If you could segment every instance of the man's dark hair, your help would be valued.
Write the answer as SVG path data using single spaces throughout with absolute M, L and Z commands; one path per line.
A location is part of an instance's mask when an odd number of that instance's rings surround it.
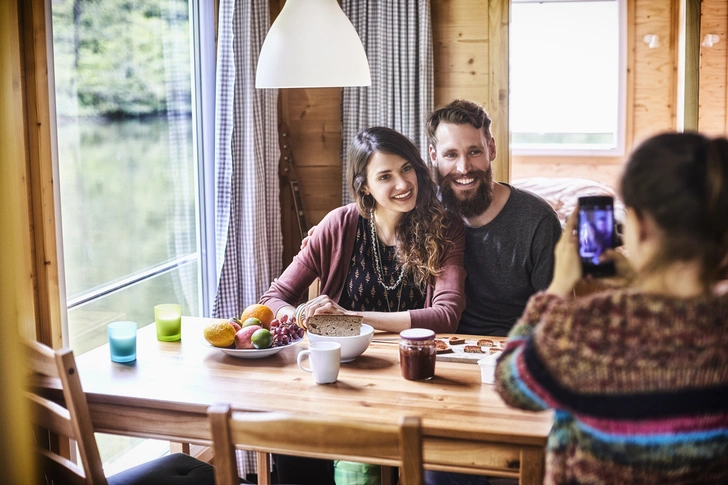
M 438 127 L 441 122 L 447 122 L 457 124 L 469 124 L 477 129 L 482 129 L 487 141 L 493 138 L 490 129 L 491 123 L 491 119 L 483 107 L 475 102 L 461 99 L 456 99 L 447 105 L 434 110 L 428 117 L 426 124 L 426 131 L 428 142 L 431 146 L 436 147 L 436 140 L 435 133 Z

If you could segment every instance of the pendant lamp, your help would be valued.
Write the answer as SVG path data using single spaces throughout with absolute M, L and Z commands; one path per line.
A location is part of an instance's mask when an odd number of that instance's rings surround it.
M 359 36 L 351 23 L 339 6 L 337 0 L 286 0 L 283 8 L 271 27 L 261 49 L 256 76 L 256 88 L 287 88 L 369 86 L 371 82 L 368 60 Z

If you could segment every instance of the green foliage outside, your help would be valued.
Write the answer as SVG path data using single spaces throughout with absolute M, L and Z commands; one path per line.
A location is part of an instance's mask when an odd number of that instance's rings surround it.
M 182 0 L 52 0 L 57 113 L 60 118 L 97 116 L 108 117 L 142 116 L 167 111 L 170 88 L 186 94 L 179 106 L 174 107 L 175 111 L 191 112 L 190 89 L 188 1 Z M 182 75 L 169 76 L 175 72 Z

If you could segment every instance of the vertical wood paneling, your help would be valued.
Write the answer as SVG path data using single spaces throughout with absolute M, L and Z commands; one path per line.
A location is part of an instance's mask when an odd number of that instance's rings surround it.
M 700 36 L 702 41 L 709 34 L 718 35 L 720 40 L 710 47 L 701 46 L 700 55 L 699 130 L 710 135 L 728 135 L 728 3 L 724 0 L 703 0 L 702 7 Z
M 23 68 L 19 11 L 22 0 L 3 0 L 0 4 L 0 377 L 0 425 L 3 435 L 0 445 L 0 467 L 4 483 L 21 484 L 38 482 L 34 472 L 38 468 L 34 462 L 27 405 L 22 392 L 24 381 L 23 357 L 17 335 L 33 338 L 35 334 L 35 298 L 31 278 L 32 271 L 31 238 L 28 230 L 30 219 L 28 205 L 25 134 Z
M 29 186 L 30 177 L 27 163 L 28 153 L 26 143 L 25 91 L 22 68 L 23 64 L 19 13 L 20 1 L 2 2 L 0 21 L 0 80 L 0 191 L 0 259 L 2 266 L 0 270 L 0 326 L 7 327 L 25 337 L 32 339 L 36 338 L 37 300 L 33 279 L 35 273 L 32 249 L 34 243 L 31 237 L 31 218 Z
M 55 348 L 62 347 L 62 334 L 61 311 L 59 288 L 58 253 L 56 242 L 56 227 L 51 135 L 51 124 L 48 76 L 46 13 L 44 0 L 32 0 L 22 3 L 22 21 L 25 75 L 27 136 L 29 185 L 32 208 L 32 220 L 30 230 L 33 240 L 35 289 L 37 293 L 37 322 L 38 340 Z
M 457 1 L 439 0 L 431 0 L 431 9 L 433 37 L 434 85 L 435 89 L 434 98 L 435 106 L 443 105 L 456 98 L 464 98 L 479 102 L 489 109 L 489 48 L 488 44 L 489 30 L 489 2 L 485 0 L 461 0 Z
M 489 7 L 489 37 L 488 41 L 489 51 L 489 102 L 487 107 L 493 120 L 492 131 L 496 144 L 497 158 L 493 164 L 494 178 L 500 181 L 509 182 L 511 178 L 510 155 L 509 100 L 509 36 L 510 0 L 490 0 Z
M 635 15 L 633 26 L 636 38 L 635 51 L 633 135 L 634 143 L 638 143 L 651 135 L 664 130 L 675 130 L 676 123 L 677 80 L 676 76 L 678 34 L 677 29 L 678 3 L 670 0 L 635 0 Z M 659 36 L 660 46 L 652 49 L 643 41 L 644 35 L 655 34 Z

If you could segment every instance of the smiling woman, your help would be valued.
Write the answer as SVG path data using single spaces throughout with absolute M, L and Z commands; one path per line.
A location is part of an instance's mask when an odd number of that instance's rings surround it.
M 321 295 L 306 303 L 302 313 L 304 318 L 319 313 L 332 313 L 364 316 L 365 321 L 378 329 L 397 332 L 410 327 L 430 328 L 436 331 L 455 331 L 464 305 L 463 282 L 464 229 L 461 222 L 448 216 L 437 197 L 435 185 L 417 149 L 409 139 L 389 128 L 375 127 L 361 131 L 355 138 L 349 151 L 349 177 L 351 190 L 356 203 L 332 211 L 322 221 L 308 244 L 262 298 L 261 302 L 273 309 L 277 316 L 292 315 L 303 291 L 316 277 L 321 279 Z
M 428 328 L 437 332 L 455 332 L 464 306 L 464 227 L 461 221 L 448 215 L 437 197 L 436 187 L 418 150 L 408 138 L 389 128 L 373 127 L 362 131 L 355 137 L 349 150 L 349 184 L 355 202 L 330 212 L 319 225 L 306 246 L 263 296 L 260 301 L 272 309 L 278 318 L 295 313 L 303 318 L 326 313 L 358 316 L 375 329 L 396 332 L 413 327 Z M 301 468 L 320 470 L 320 475 L 308 483 L 333 484 L 333 468 L 324 463 L 292 458 L 278 458 L 279 480 L 295 480 L 292 472 Z M 317 277 L 321 282 L 321 295 L 300 305 L 300 296 Z

